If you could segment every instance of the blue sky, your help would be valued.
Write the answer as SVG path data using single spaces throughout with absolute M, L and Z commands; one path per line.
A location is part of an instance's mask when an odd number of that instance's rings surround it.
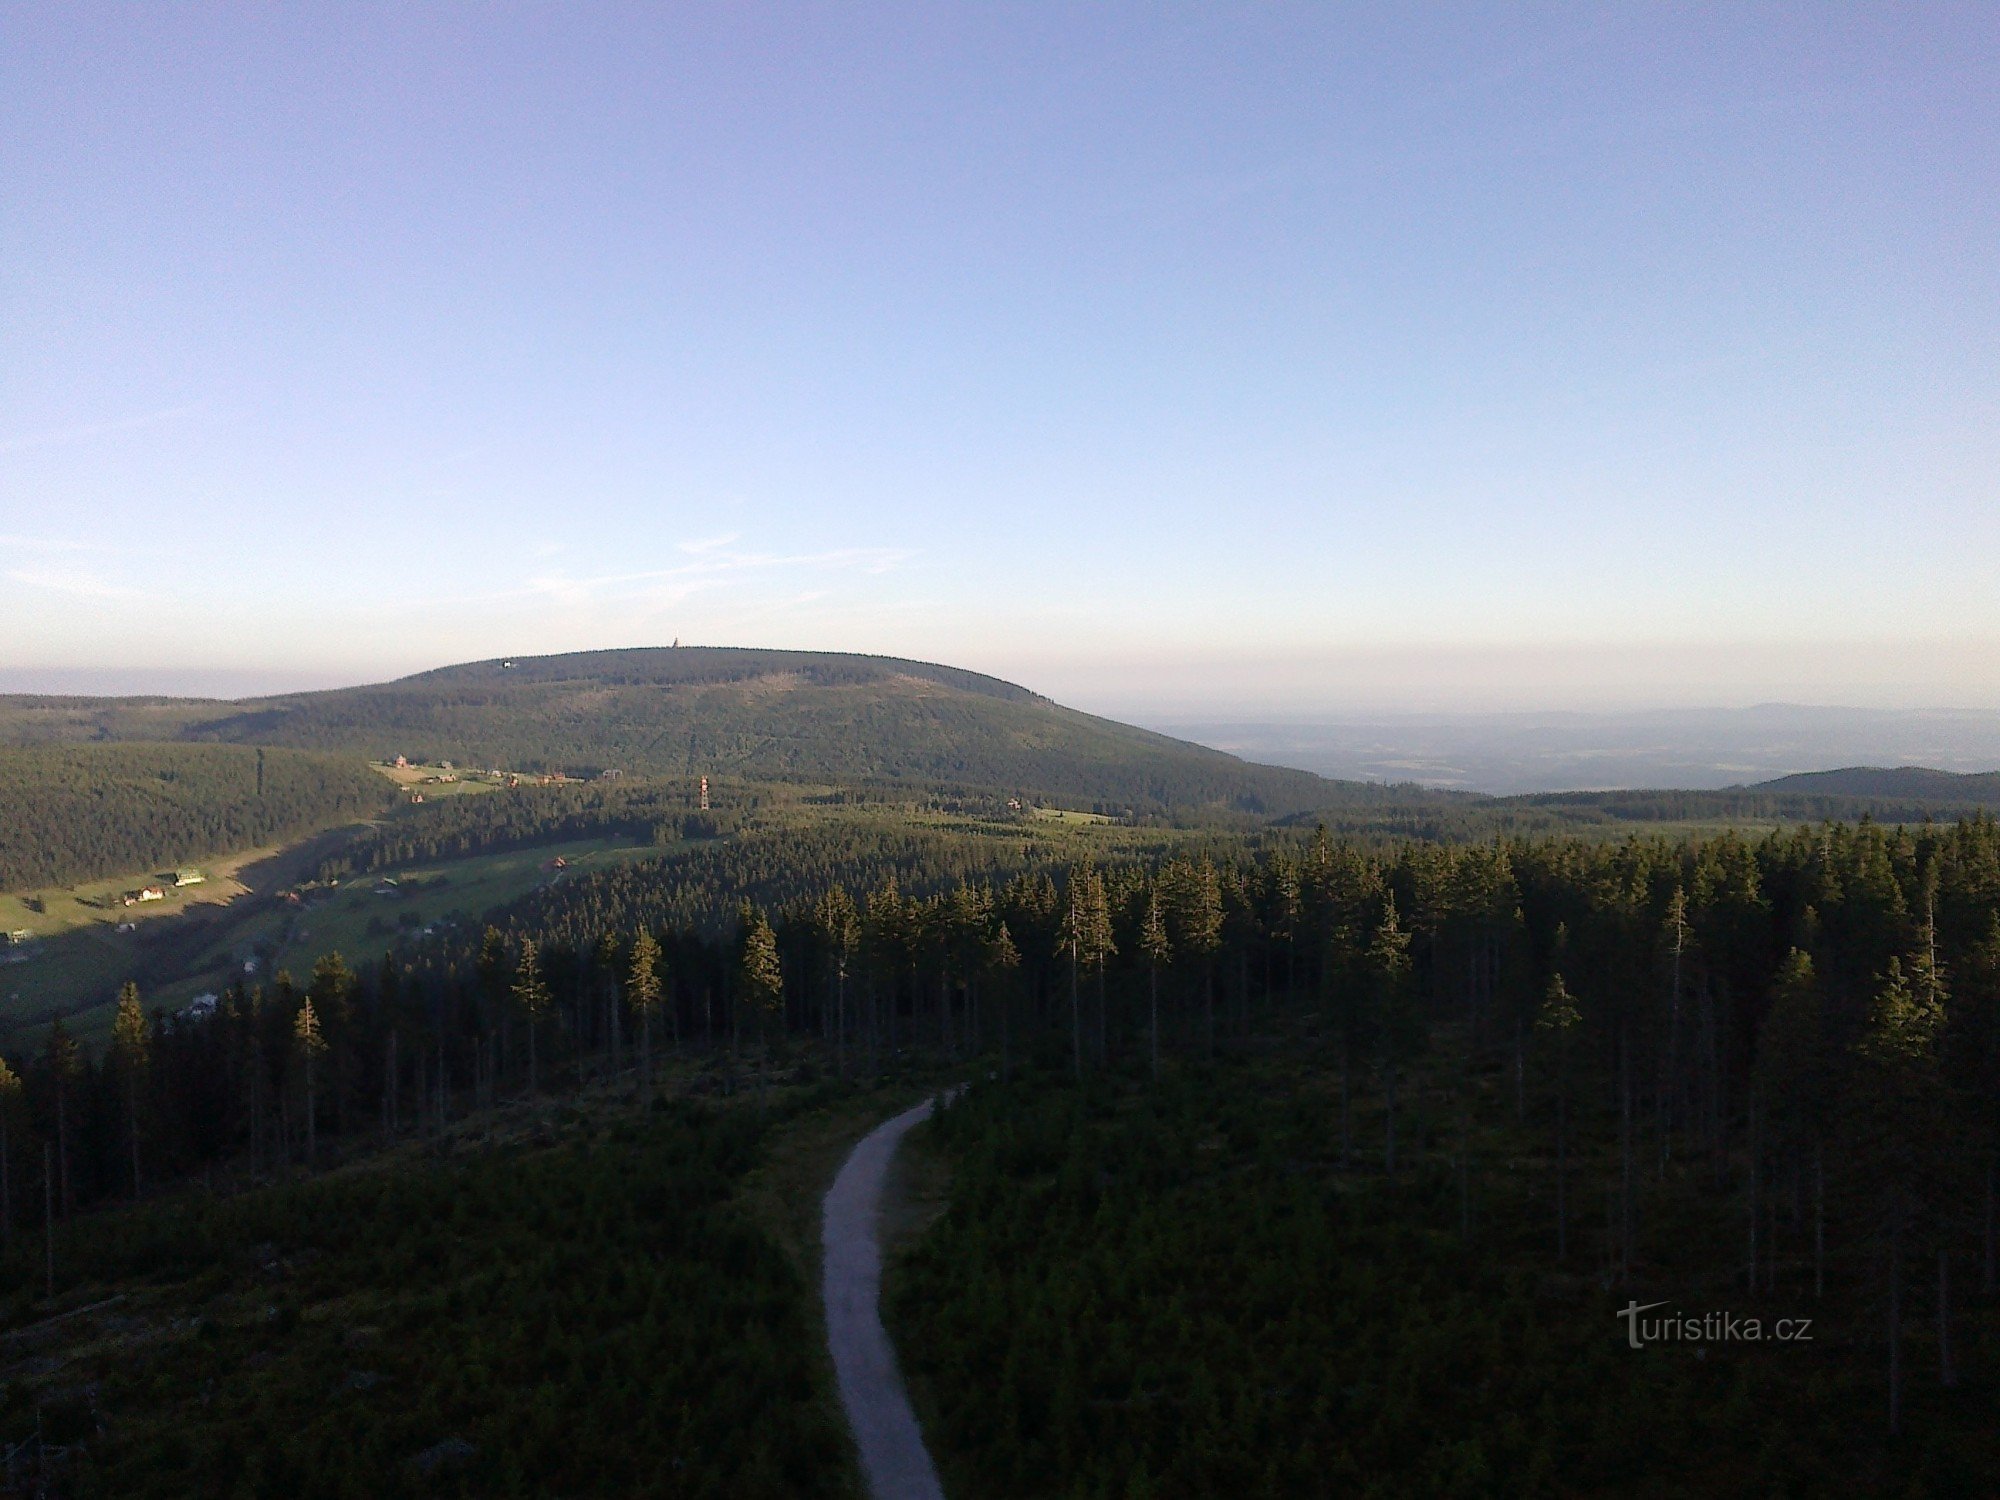
M 1792 701 L 2000 706 L 2000 9 L 1965 6 L 8 6 L 0 61 L 0 688 L 154 686 L 246 690 L 357 681 L 489 655 L 688 640 L 875 651 L 956 661 L 1120 714 Z

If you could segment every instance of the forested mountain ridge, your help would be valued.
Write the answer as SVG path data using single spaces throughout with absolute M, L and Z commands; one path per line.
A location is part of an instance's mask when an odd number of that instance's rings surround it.
M 1886 767 L 1859 766 L 1794 774 L 1759 783 L 1747 790 L 1791 794 L 1806 794 L 1887 799 L 1917 799 L 1969 805 L 2000 806 L 2000 772 L 1957 773 L 1916 766 Z
M 1052 700 L 1005 680 L 964 669 L 913 660 L 855 653 L 676 646 L 665 648 L 633 648 L 485 660 L 442 667 L 397 680 L 390 686 L 416 688 L 508 683 L 593 680 L 609 684 L 669 686 L 727 684 L 791 674 L 819 686 L 868 684 L 894 677 L 918 679 L 953 689 L 1009 700 L 1048 703 Z
M 345 757 L 252 746 L 149 744 L 0 746 L 0 891 L 145 871 L 283 841 L 347 820 L 374 816 L 387 806 L 394 789 L 379 774 Z
M 217 700 L 152 696 L 99 697 L 56 695 L 0 694 L 0 744 L 23 745 L 118 741 L 173 741 L 190 726 L 211 718 L 225 705 Z
M 161 738 L 263 745 L 588 774 L 610 769 L 636 774 L 712 774 L 844 784 L 878 781 L 993 788 L 1077 806 L 1148 811 L 1214 808 L 1274 817 L 1353 800 L 1380 800 L 1387 789 L 1327 781 L 1311 773 L 1256 765 L 1215 750 L 1068 709 L 1016 685 L 967 671 L 901 659 L 832 653 L 672 647 L 493 660 L 444 668 L 380 685 L 233 702 L 152 701 L 141 716 L 128 700 L 0 699 L 0 736 L 16 740 Z

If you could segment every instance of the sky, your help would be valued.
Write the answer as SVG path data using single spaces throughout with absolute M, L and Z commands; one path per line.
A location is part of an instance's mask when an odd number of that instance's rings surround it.
M 1121 716 L 1793 702 L 2000 708 L 2000 7 L 1966 5 L 545 5 L 55 6 L 0 2 L 0 690 L 261 692 L 375 680 L 460 659 L 681 641 L 878 652 L 968 665 Z

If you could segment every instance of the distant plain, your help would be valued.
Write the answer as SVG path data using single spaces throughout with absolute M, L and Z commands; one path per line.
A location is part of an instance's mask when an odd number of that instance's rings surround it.
M 1303 769 L 1334 778 L 1402 782 L 1498 795 L 1645 788 L 1720 789 L 1838 765 L 1926 766 L 1960 773 L 2000 769 L 2000 714 L 1988 711 L 1893 710 L 1766 704 L 1743 708 L 1592 712 L 1335 715 L 1287 720 L 1145 720 L 1148 727 L 1263 763 Z

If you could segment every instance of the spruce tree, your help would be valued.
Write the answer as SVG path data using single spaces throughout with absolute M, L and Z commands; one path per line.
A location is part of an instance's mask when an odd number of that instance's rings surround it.
M 150 1057 L 150 1041 L 148 1023 L 141 1006 L 137 985 L 129 980 L 121 988 L 114 1017 L 112 1052 L 125 1083 L 128 1135 L 133 1194 L 136 1201 L 141 1192 L 140 1138 L 140 1095 L 142 1082 Z
M 15 1123 L 25 1096 L 23 1079 L 0 1057 L 0 1246 L 11 1246 L 13 1226 L 11 1207 L 11 1146 Z
M 1007 923 L 1002 920 L 987 945 L 985 965 L 988 972 L 1003 977 L 1021 964 L 1020 954 L 1011 936 Z M 1001 1043 L 1001 1071 L 1003 1081 L 1009 1078 L 1011 1070 L 1011 1054 L 1010 1018 L 1013 1007 L 1011 984 L 1003 984 L 1000 1001 Z
M 1393 894 L 1385 899 L 1383 916 L 1370 941 L 1367 958 L 1384 1081 L 1385 1113 L 1385 1174 L 1392 1182 L 1397 1174 L 1397 1120 L 1398 1088 L 1402 1071 L 1421 1045 L 1422 1029 L 1415 1002 L 1409 934 L 1401 927 Z
M 750 1013 L 756 1024 L 760 1046 L 759 1055 L 760 1097 L 764 1091 L 769 1018 L 781 1011 L 783 1003 L 782 967 L 775 933 L 764 911 L 746 904 L 743 910 L 741 948 L 737 969 L 737 998 L 739 1006 Z
M 57 1162 L 62 1213 L 66 1222 L 74 1211 L 69 1150 L 69 1117 L 72 1089 L 83 1068 L 80 1049 L 62 1019 L 58 1017 L 52 1023 L 45 1046 L 45 1056 L 55 1093 L 57 1127 Z
M 833 1027 L 837 1075 L 844 1079 L 847 1073 L 846 1050 L 847 1020 L 845 998 L 849 967 L 859 942 L 859 921 L 854 903 L 844 886 L 835 883 L 823 894 L 813 910 L 817 934 L 827 956 L 835 991 Z
M 529 1060 L 528 1092 L 532 1096 L 538 1092 L 537 1040 L 540 1018 L 550 1003 L 551 993 L 541 971 L 538 947 L 533 938 L 524 938 L 521 942 L 510 995 L 526 1016 Z
M 1825 1258 L 1825 1139 L 1833 1117 L 1834 1068 L 1829 1043 L 1824 991 L 1811 956 L 1795 946 L 1780 965 L 1771 1003 L 1759 1035 L 1753 1083 L 1774 1154 L 1789 1160 L 1796 1175 L 1809 1169 L 1812 1180 L 1815 1297 L 1823 1295 Z
M 1551 976 L 1536 1022 L 1537 1029 L 1549 1037 L 1555 1054 L 1557 1125 L 1556 1192 L 1558 1261 L 1567 1258 L 1567 1178 L 1569 1142 L 1570 1070 L 1573 1034 L 1582 1019 L 1560 971 Z
M 1150 1021 L 1150 1056 L 1152 1077 L 1157 1083 L 1160 1073 L 1160 1039 L 1158 991 L 1160 966 L 1171 959 L 1171 946 L 1159 899 L 1158 887 L 1156 882 L 1148 887 L 1147 902 L 1141 927 L 1139 946 L 1148 963 Z
M 1886 1295 L 1890 1432 L 1897 1435 L 1902 1429 L 1902 1309 L 1906 1252 L 1919 1216 L 1936 1183 L 1938 1159 L 1945 1140 L 1945 1095 L 1936 1049 L 1944 1021 L 1942 979 L 1934 963 L 1917 959 L 1918 982 L 1912 985 L 1899 959 L 1891 957 L 1878 987 L 1868 1026 L 1855 1049 L 1862 1066 L 1857 1080 L 1862 1108 L 1849 1117 L 1857 1132 L 1856 1155 L 1877 1199 L 1886 1251 Z
M 627 1003 L 639 1018 L 641 1029 L 641 1069 L 643 1079 L 650 1085 L 652 1078 L 651 1040 L 654 1015 L 662 1001 L 662 980 L 660 972 L 660 945 L 649 928 L 641 927 L 634 937 L 626 986 Z
M 310 991 L 303 998 L 294 1018 L 293 1029 L 295 1048 L 303 1062 L 306 1098 L 307 1162 L 309 1168 L 316 1164 L 316 1090 L 318 1059 L 327 1047 Z

